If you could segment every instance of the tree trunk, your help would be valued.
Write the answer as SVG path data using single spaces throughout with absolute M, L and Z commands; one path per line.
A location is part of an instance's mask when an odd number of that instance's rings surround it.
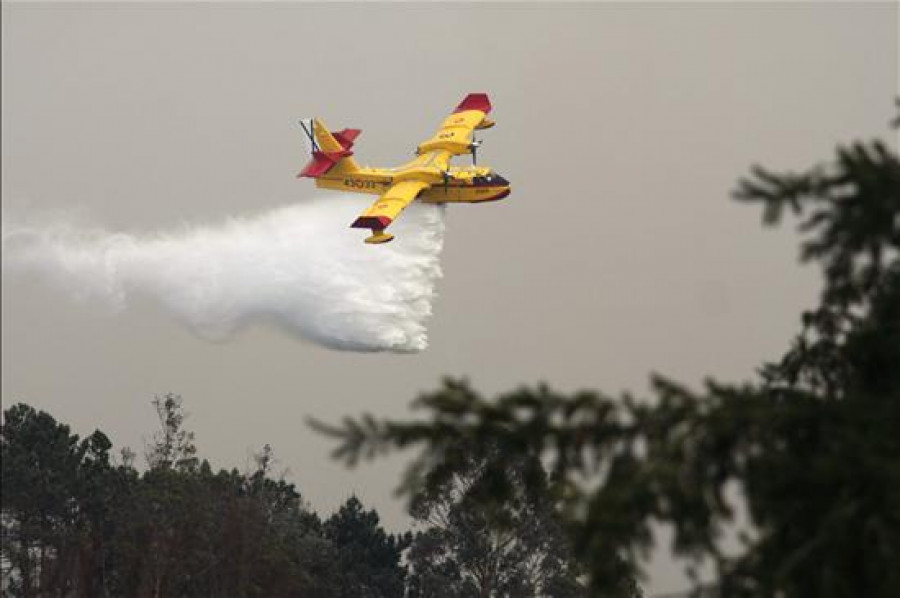
M 30 552 L 30 541 L 27 534 L 24 530 L 20 522 L 20 541 L 21 549 L 19 557 L 19 568 L 22 576 L 23 598 L 31 598 L 32 594 L 32 574 L 30 564 L 31 557 Z

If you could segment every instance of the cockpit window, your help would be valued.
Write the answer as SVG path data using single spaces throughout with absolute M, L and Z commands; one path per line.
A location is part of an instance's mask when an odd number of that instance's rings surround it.
M 471 179 L 474 186 L 491 186 L 508 185 L 508 181 L 496 173 L 491 173 L 484 176 L 476 176 Z
M 502 176 L 495 173 L 491 173 L 483 176 L 478 176 L 472 177 L 472 184 L 477 186 L 496 185 L 505 185 L 506 183 Z

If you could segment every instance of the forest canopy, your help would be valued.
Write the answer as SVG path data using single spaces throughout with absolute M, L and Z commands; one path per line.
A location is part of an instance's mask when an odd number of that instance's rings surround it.
M 446 483 L 443 496 L 422 495 L 413 514 L 416 532 L 386 533 L 377 513 L 351 494 L 335 513 L 323 519 L 309 507 L 296 487 L 274 472 L 275 452 L 267 444 L 256 454 L 250 470 L 214 470 L 208 461 L 200 458 L 193 433 L 187 430 L 181 397 L 170 393 L 153 401 L 159 427 L 145 450 L 146 468 L 137 468 L 134 451 L 123 447 L 116 456 L 111 440 L 99 430 L 83 439 L 45 412 L 20 403 L 5 410 L 0 435 L 2 454 L 2 552 L 3 596 L 163 596 L 246 597 L 311 596 L 327 598 L 459 597 L 495 595 L 576 597 L 584 594 L 566 537 L 545 489 L 527 492 L 520 483 L 521 505 L 498 512 L 473 511 L 465 491 L 483 475 L 484 463 L 472 459 L 463 475 Z

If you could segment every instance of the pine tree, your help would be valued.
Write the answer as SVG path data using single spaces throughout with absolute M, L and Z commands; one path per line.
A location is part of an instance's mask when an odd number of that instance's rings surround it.
M 379 523 L 379 517 L 374 510 L 367 511 L 357 497 L 351 496 L 324 524 L 324 535 L 333 545 L 338 563 L 337 568 L 340 573 L 337 596 L 341 598 L 389 598 L 403 595 L 406 570 L 400 563 L 402 552 L 409 546 L 411 539 L 409 533 L 397 536 L 385 532 Z

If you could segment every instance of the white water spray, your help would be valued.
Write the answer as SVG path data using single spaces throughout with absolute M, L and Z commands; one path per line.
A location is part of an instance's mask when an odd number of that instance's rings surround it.
M 426 321 L 431 314 L 436 281 L 441 275 L 439 261 L 444 229 L 444 209 L 436 205 L 412 204 L 391 228 L 397 239 L 387 245 L 371 246 L 361 242 L 368 232 L 347 227 L 367 204 L 366 197 L 333 196 L 291 205 L 250 217 L 233 218 L 224 223 L 144 236 L 80 229 L 64 223 L 35 226 L 4 217 L 2 240 L 4 275 L 34 273 L 84 301 L 100 301 L 116 310 L 124 309 L 130 296 L 144 294 L 153 297 L 203 338 L 219 341 L 229 339 L 244 326 L 256 322 L 270 322 L 301 337 L 338 350 L 416 352 L 427 347 Z

